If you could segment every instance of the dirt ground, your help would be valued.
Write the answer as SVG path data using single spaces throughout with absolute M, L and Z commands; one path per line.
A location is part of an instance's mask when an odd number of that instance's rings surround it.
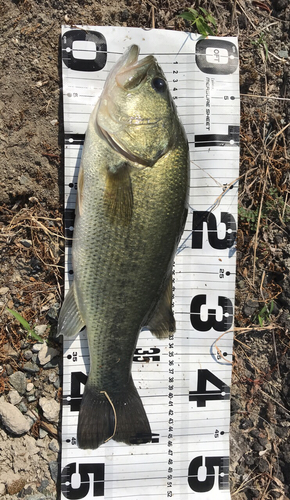
M 58 404 L 61 396 L 59 377 L 60 358 L 51 350 L 49 360 L 42 370 L 39 349 L 6 311 L 7 306 L 19 312 L 40 333 L 51 337 L 50 348 L 60 350 L 60 345 L 54 339 L 56 320 L 63 293 L 63 246 L 62 231 L 63 197 L 63 140 L 59 41 L 61 24 L 113 25 L 188 30 L 191 25 L 176 16 L 188 8 L 202 6 L 216 19 L 218 36 L 239 36 L 241 85 L 241 148 L 235 349 L 232 386 L 231 465 L 231 490 L 233 499 L 290 499 L 290 493 L 290 273 L 290 184 L 289 180 L 290 96 L 289 88 L 290 68 L 290 6 L 287 0 L 207 0 L 190 3 L 185 0 L 76 0 L 72 2 L 61 0 L 0 0 L 0 53 L 1 57 L 0 120 L 0 231 L 1 259 L 0 292 L 1 331 L 0 342 L 0 404 L 4 401 L 14 404 L 19 394 L 23 397 L 17 406 L 31 427 L 24 437 L 14 437 L 4 424 L 3 410 L 0 431 L 0 497 L 4 499 L 25 498 L 33 500 L 56 499 L 58 484 L 58 424 L 55 416 L 46 414 L 43 398 L 52 399 Z M 22 388 L 12 375 L 19 370 L 24 373 L 29 387 Z

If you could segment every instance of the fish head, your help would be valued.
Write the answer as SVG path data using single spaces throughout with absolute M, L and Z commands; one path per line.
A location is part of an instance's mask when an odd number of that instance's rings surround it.
M 132 161 L 142 165 L 151 166 L 170 149 L 176 135 L 176 126 L 177 122 L 176 111 L 164 74 L 153 55 L 148 56 L 138 61 L 139 49 L 138 45 L 132 45 L 124 54 L 112 69 L 108 76 L 98 104 L 96 116 L 96 126 L 112 147 Z

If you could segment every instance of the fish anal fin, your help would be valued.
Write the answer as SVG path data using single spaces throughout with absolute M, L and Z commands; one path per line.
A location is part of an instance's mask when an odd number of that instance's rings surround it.
M 58 325 L 57 336 L 62 335 L 69 337 L 75 337 L 79 332 L 85 325 L 85 324 L 78 308 L 75 293 L 75 286 L 73 282 L 68 292 L 65 297 L 60 313 L 58 321 Z
M 131 220 L 133 211 L 133 194 L 130 173 L 130 168 L 125 162 L 124 165 L 120 166 L 113 172 L 109 170 L 107 171 L 105 184 L 104 199 L 105 212 L 111 223 L 125 226 L 129 224 Z
M 172 309 L 172 275 L 168 279 L 166 286 L 163 293 L 158 301 L 153 313 L 149 320 L 148 325 L 147 325 L 152 334 L 158 338 L 167 338 L 171 334 L 175 332 L 175 321 Z

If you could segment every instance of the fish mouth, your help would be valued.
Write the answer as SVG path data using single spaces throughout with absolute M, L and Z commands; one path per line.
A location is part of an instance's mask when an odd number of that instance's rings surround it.
M 139 52 L 140 50 L 137 45 L 131 45 L 123 55 L 115 67 L 112 76 L 115 77 L 116 84 L 120 87 L 126 90 L 131 90 L 135 88 L 145 79 L 150 68 L 156 62 L 154 56 L 150 55 L 138 61 Z

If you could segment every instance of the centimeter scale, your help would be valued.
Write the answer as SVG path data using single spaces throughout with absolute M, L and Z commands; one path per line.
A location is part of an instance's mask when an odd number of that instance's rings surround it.
M 91 499 L 95 498 L 139 500 L 168 498 L 205 500 L 220 499 L 229 500 L 229 437 L 231 369 L 235 284 L 235 242 L 237 227 L 237 187 L 239 156 L 239 93 L 238 48 L 236 38 L 204 38 L 189 33 L 161 30 L 144 30 L 135 27 L 62 27 L 62 64 L 65 143 L 65 201 L 66 255 L 65 287 L 67 292 L 72 277 L 71 248 L 78 173 L 87 123 L 91 112 L 100 94 L 109 71 L 127 47 L 133 43 L 140 46 L 140 58 L 153 53 L 166 75 L 172 95 L 187 133 L 191 154 L 191 174 L 188 218 L 175 260 L 173 282 L 173 304 L 176 321 L 176 334 L 165 340 L 157 340 L 147 329 L 141 332 L 133 362 L 133 377 L 150 422 L 153 434 L 152 443 L 128 446 L 111 440 L 96 450 L 82 450 L 77 447 L 76 437 L 78 413 L 89 366 L 89 357 L 85 331 L 72 341 L 64 339 L 61 499 Z

